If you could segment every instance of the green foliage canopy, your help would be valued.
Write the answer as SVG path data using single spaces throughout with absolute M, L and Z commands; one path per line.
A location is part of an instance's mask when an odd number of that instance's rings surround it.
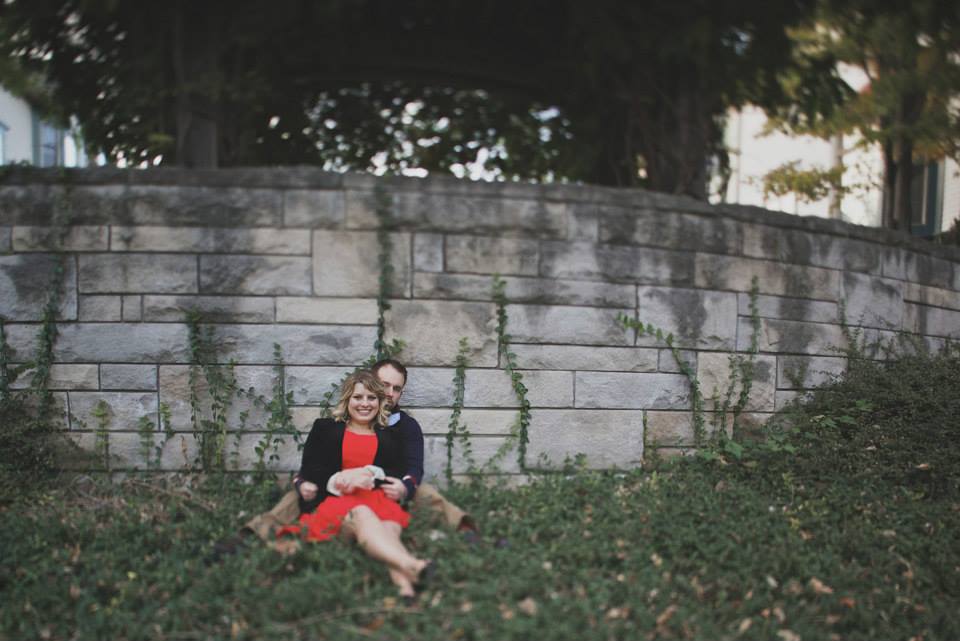
M 135 163 L 154 160 L 191 166 L 320 163 L 334 169 L 437 170 L 463 173 L 471 162 L 505 179 L 565 179 L 615 185 L 645 185 L 659 190 L 705 198 L 709 161 L 722 154 L 722 117 L 730 105 L 775 100 L 781 89 L 775 75 L 791 60 L 785 27 L 803 18 L 812 0 L 771 3 L 695 0 L 677 3 L 560 0 L 513 3 L 497 0 L 391 3 L 368 0 L 307 2 L 301 0 L 126 3 L 108 0 L 11 0 L 0 8 L 1 49 L 27 71 L 42 71 L 50 81 L 50 94 L 64 112 L 78 115 L 90 147 Z

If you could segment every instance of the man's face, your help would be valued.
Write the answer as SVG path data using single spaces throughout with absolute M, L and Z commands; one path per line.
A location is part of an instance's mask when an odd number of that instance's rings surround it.
M 377 377 L 384 386 L 386 395 L 386 402 L 389 408 L 397 407 L 405 385 L 405 381 L 403 375 L 391 365 L 386 365 L 377 370 Z

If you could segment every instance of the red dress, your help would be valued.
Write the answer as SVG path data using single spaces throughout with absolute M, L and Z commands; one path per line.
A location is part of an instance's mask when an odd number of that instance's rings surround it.
M 298 525 L 285 526 L 279 529 L 276 535 L 298 534 L 306 527 L 305 539 L 312 541 L 323 541 L 339 534 L 342 521 L 348 512 L 359 505 L 366 505 L 382 520 L 398 522 L 404 529 L 409 524 L 410 516 L 397 502 L 388 498 L 380 487 L 371 490 L 357 489 L 352 494 L 339 496 L 332 495 L 323 500 L 314 512 L 301 514 Z M 360 467 L 373 463 L 377 449 L 377 439 L 375 434 L 359 434 L 345 430 L 342 446 L 342 470 Z

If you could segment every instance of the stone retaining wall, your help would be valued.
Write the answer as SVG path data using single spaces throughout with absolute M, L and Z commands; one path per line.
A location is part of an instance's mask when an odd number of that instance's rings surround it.
M 691 388 L 664 342 L 623 329 L 615 320 L 620 312 L 670 331 L 708 396 L 727 387 L 730 353 L 748 351 L 751 342 L 750 281 L 758 278 L 759 352 L 747 420 L 758 425 L 792 398 L 843 370 L 840 312 L 869 339 L 911 333 L 933 348 L 960 332 L 960 251 L 928 245 L 891 232 L 737 206 L 716 206 L 650 192 L 591 187 L 469 183 L 447 179 L 391 179 L 290 168 L 206 171 L 101 169 L 76 171 L 7 170 L 0 186 L 0 310 L 18 359 L 27 360 L 35 349 L 38 322 L 57 268 L 63 275 L 53 386 L 63 410 L 63 424 L 82 445 L 93 446 L 94 407 L 101 398 L 110 406 L 109 443 L 115 469 L 143 467 L 138 422 L 145 415 L 157 426 L 161 406 L 169 407 L 176 437 L 164 445 L 162 465 L 177 470 L 195 457 L 189 398 L 189 349 L 185 310 L 198 308 L 212 325 L 223 362 L 234 360 L 239 386 L 269 397 L 274 380 L 273 344 L 280 344 L 287 365 L 284 384 L 294 393 L 296 425 L 307 429 L 332 382 L 370 355 L 377 334 L 378 250 L 374 189 L 377 184 L 392 197 L 394 298 L 387 316 L 388 338 L 403 338 L 411 375 L 404 401 L 425 428 L 430 473 L 442 473 L 458 340 L 466 336 L 470 347 L 463 418 L 473 436 L 473 452 L 481 462 L 501 445 L 516 416 L 517 402 L 497 351 L 493 274 L 506 280 L 508 330 L 532 407 L 529 460 L 545 455 L 555 463 L 581 451 L 593 467 L 638 465 L 646 442 L 672 452 L 692 445 Z M 233 427 L 247 410 L 246 430 L 229 441 L 244 469 L 252 467 L 266 416 L 246 399 L 236 399 L 228 414 Z M 294 469 L 300 460 L 292 442 L 283 447 L 277 469 Z M 516 472 L 515 456 L 506 457 L 502 468 Z

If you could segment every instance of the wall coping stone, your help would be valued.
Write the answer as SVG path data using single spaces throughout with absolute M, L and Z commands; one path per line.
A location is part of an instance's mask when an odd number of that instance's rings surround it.
M 551 201 L 619 207 L 618 216 L 632 210 L 659 211 L 721 217 L 739 221 L 864 240 L 944 258 L 960 264 L 960 247 L 936 245 L 899 231 L 868 227 L 831 219 L 776 212 L 753 206 L 724 204 L 715 205 L 683 196 L 653 192 L 637 188 L 618 188 L 592 185 L 546 184 L 468 181 L 447 176 L 432 176 L 424 178 L 381 176 L 359 173 L 336 173 L 309 166 L 255 167 L 212 169 L 193 169 L 170 167 L 143 169 L 125 169 L 106 167 L 75 169 L 21 167 L 11 166 L 0 172 L 0 203 L 5 186 L 69 185 L 82 186 L 152 186 L 269 189 L 371 190 L 378 184 L 393 192 L 419 192 L 430 195 L 446 195 L 495 198 L 541 199 Z

